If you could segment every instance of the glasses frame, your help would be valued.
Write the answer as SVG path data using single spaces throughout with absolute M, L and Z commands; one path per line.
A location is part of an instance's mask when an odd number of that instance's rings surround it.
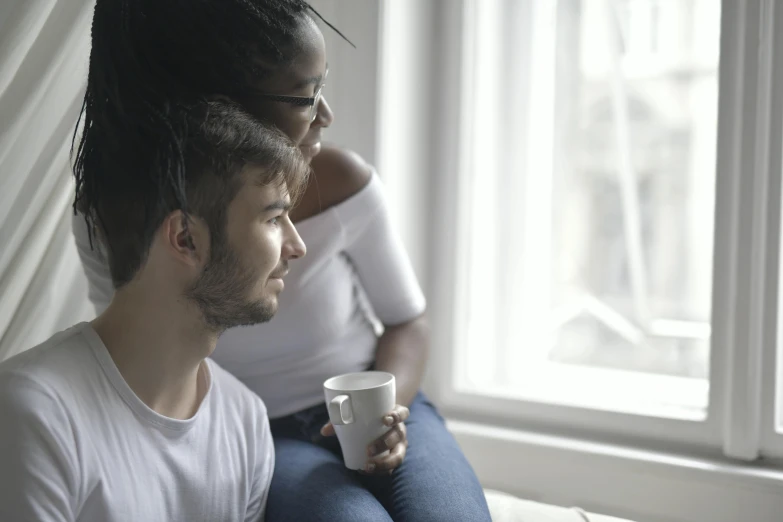
M 321 99 L 323 90 L 326 85 L 326 81 L 329 70 L 327 67 L 322 82 L 313 97 L 294 96 L 260 93 L 255 95 L 261 98 L 273 101 L 288 103 L 293 105 L 302 107 L 307 106 L 311 107 L 309 116 L 310 122 L 314 121 L 317 115 L 317 109 Z

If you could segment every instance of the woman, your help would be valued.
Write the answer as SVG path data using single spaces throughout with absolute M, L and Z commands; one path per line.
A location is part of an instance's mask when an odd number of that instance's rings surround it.
M 324 39 L 311 14 L 317 14 L 302 0 L 204 0 L 196 3 L 173 0 L 98 0 L 93 25 L 93 47 L 86 98 L 85 127 L 101 115 L 100 104 L 126 98 L 163 108 L 159 117 L 165 122 L 167 114 L 207 97 L 230 97 L 255 116 L 273 123 L 297 143 L 312 165 L 311 181 L 291 216 L 307 246 L 308 256 L 291 264 L 276 318 L 262 326 L 226 331 L 214 358 L 264 399 L 269 412 L 276 451 L 276 465 L 267 508 L 267 520 L 398 520 L 491 520 L 479 482 L 432 404 L 418 391 L 428 351 L 428 329 L 425 316 L 425 302 L 399 238 L 390 225 L 381 180 L 361 158 L 349 151 L 322 145 L 321 133 L 334 119 L 323 93 L 328 71 Z M 367 467 L 361 474 L 346 469 L 323 403 L 322 383 L 329 376 L 371 368 L 392 372 L 396 376 L 398 406 L 388 415 L 389 432 L 368 448 Z M 107 306 L 114 289 L 100 248 L 93 249 L 84 219 L 76 215 L 73 224 L 79 250 L 90 284 L 90 296 L 100 311 Z M 173 128 L 163 139 L 170 144 L 166 167 L 176 172 L 181 129 Z M 87 137 L 79 148 L 92 146 Z

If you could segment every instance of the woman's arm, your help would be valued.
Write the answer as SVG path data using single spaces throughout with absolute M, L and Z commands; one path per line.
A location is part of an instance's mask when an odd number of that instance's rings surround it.
M 418 392 L 424 372 L 429 352 L 430 333 L 426 313 L 412 320 L 396 326 L 387 326 L 383 334 L 378 340 L 375 366 L 377 370 L 386 371 L 395 375 L 397 392 L 397 403 L 409 406 Z

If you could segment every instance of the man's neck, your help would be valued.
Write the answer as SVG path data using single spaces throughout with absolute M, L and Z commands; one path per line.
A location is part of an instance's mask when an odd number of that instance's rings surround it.
M 168 299 L 136 287 L 132 283 L 117 292 L 111 304 L 104 313 L 93 321 L 92 325 L 103 342 L 121 374 L 134 393 L 151 409 L 164 416 L 179 419 L 188 419 L 196 413 L 206 391 L 205 379 L 198 379 L 205 358 L 211 354 L 217 342 L 217 334 L 206 329 L 195 307 L 186 304 L 181 297 Z

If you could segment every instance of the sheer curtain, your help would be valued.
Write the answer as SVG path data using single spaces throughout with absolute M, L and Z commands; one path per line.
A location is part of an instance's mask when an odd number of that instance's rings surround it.
M 4 0 L 0 5 L 0 361 L 45 340 L 55 332 L 79 321 L 93 318 L 94 310 L 87 300 L 86 283 L 70 231 L 70 216 L 73 191 L 69 154 L 72 133 L 80 108 L 87 71 L 92 0 Z

